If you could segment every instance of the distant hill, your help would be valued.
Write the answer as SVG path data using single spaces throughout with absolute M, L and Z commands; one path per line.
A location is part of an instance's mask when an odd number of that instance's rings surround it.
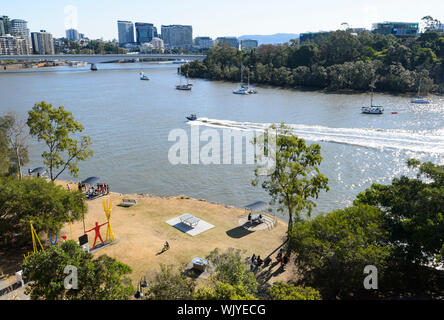
M 299 38 L 299 34 L 286 33 L 276 33 L 278 34 L 268 35 L 245 35 L 238 37 L 239 40 L 250 39 L 254 40 L 258 40 L 258 44 L 260 45 L 265 44 L 276 44 L 288 42 L 292 39 L 297 39 Z

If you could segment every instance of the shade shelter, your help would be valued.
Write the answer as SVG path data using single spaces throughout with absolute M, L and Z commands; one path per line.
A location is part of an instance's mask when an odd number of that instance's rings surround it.
M 43 175 L 46 171 L 46 167 L 38 167 L 28 171 L 30 176 L 34 174 L 38 176 L 39 176 Z
M 270 208 L 269 204 L 263 201 L 258 201 L 244 207 L 247 212 L 260 212 L 267 213 Z
M 100 181 L 100 178 L 96 177 L 90 177 L 86 179 L 81 182 L 82 184 L 86 184 L 91 186 L 94 185 Z

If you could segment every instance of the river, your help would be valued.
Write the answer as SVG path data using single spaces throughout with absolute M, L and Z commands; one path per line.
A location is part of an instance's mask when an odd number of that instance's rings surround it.
M 350 205 L 357 194 L 374 183 L 388 184 L 395 177 L 405 174 L 413 175 L 406 166 L 406 160 L 412 157 L 440 164 L 444 164 L 444 97 L 432 96 L 430 105 L 411 105 L 409 97 L 375 93 L 374 103 L 385 107 L 385 115 L 365 115 L 360 113 L 361 106 L 369 105 L 370 97 L 366 94 L 330 94 L 264 87 L 259 87 L 257 95 L 243 96 L 231 94 L 237 84 L 193 79 L 193 92 L 178 91 L 173 88 L 179 81 L 175 65 L 149 64 L 98 64 L 99 72 L 91 72 L 88 68 L 59 67 L 34 70 L 9 70 L 0 73 L 0 115 L 12 110 L 23 118 L 35 103 L 43 100 L 56 106 L 64 105 L 85 128 L 84 134 L 91 136 L 94 156 L 79 165 L 81 174 L 78 179 L 65 174 L 61 178 L 75 181 L 91 176 L 98 176 L 111 185 L 111 190 L 123 193 L 147 193 L 164 196 L 184 194 L 193 197 L 240 207 L 258 200 L 269 200 L 264 191 L 251 185 L 254 167 L 246 164 L 229 165 L 171 164 L 168 160 L 168 153 L 174 142 L 168 141 L 168 136 L 172 129 L 183 129 L 190 133 L 190 127 L 184 116 L 194 113 L 210 120 L 201 124 L 211 128 L 226 127 L 245 129 L 265 128 L 268 124 L 284 122 L 291 125 L 294 131 L 309 143 L 315 142 L 321 144 L 323 160 L 321 170 L 329 179 L 330 191 L 320 193 L 315 212 L 326 212 Z M 40 155 L 45 147 L 29 138 L 30 161 L 28 168 L 42 166 Z M 139 74 L 142 70 L 151 77 L 151 81 L 139 81 Z

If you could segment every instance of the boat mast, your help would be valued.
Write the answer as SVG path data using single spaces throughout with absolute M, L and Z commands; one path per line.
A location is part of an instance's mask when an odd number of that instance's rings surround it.
M 419 84 L 417 97 L 421 97 L 420 96 L 421 80 L 422 80 L 420 77 L 419 82 Z
M 242 54 L 241 57 L 241 68 L 240 66 L 241 70 L 241 74 L 240 83 L 242 86 L 243 80 L 243 69 L 242 58 Z

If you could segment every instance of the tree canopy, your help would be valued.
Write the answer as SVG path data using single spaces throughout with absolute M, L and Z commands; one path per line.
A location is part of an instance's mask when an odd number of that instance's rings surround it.
M 257 185 L 261 183 L 262 188 L 266 190 L 272 199 L 272 204 L 278 204 L 278 211 L 289 214 L 288 231 L 292 230 L 294 219 L 300 220 L 301 214 L 305 212 L 309 216 L 316 205 L 313 199 L 317 198 L 322 189 L 328 191 L 328 178 L 321 174 L 319 170 L 319 166 L 322 160 L 320 145 L 314 144 L 307 146 L 304 139 L 299 138 L 290 130 L 292 129 L 283 123 L 279 127 L 273 126 L 265 132 L 265 137 L 261 143 L 258 138 L 255 143 L 267 145 L 269 140 L 268 136 L 271 130 L 277 130 L 276 143 L 275 169 L 269 176 L 262 176 L 260 173 L 261 167 L 256 168 L 255 173 L 256 178 L 252 181 L 253 185 Z M 268 153 L 267 147 L 265 147 L 266 152 Z
M 166 265 L 160 264 L 160 271 L 156 273 L 155 277 L 150 284 L 149 292 L 147 295 L 147 299 L 160 300 L 188 300 L 193 298 L 193 294 L 196 286 L 195 280 L 187 277 L 183 272 L 179 270 L 173 265 Z
M 56 232 L 60 230 L 67 221 L 67 213 L 71 211 L 73 220 L 80 219 L 87 209 L 83 194 L 78 191 L 67 191 L 60 186 L 56 186 L 53 182 L 48 182 L 43 179 L 25 179 L 19 180 L 11 177 L 0 179 L 0 234 L 7 239 L 13 238 L 13 234 L 21 234 L 21 237 L 28 241 L 31 239 L 29 225 L 31 220 L 37 232 Z
M 427 31 L 416 38 L 397 38 L 392 35 L 383 35 L 364 31 L 356 35 L 352 29 L 334 31 L 327 34 L 320 34 L 311 41 L 300 43 L 293 41 L 289 43 L 276 45 L 263 45 L 253 50 L 238 51 L 226 44 L 219 44 L 213 47 L 203 61 L 194 61 L 182 66 L 182 72 L 190 76 L 218 80 L 239 81 L 241 61 L 244 69 L 244 83 L 250 76 L 250 81 L 254 83 L 288 87 L 309 87 L 334 91 L 343 90 L 353 90 L 366 91 L 371 89 L 373 84 L 376 91 L 407 92 L 415 92 L 418 88 L 419 79 L 422 79 L 421 92 L 444 92 L 444 35 L 435 30 L 437 21 L 432 18 L 424 20 L 428 25 Z
M 271 300 L 322 300 L 320 293 L 316 290 L 310 287 L 302 287 L 289 283 L 285 283 L 281 281 L 275 283 L 270 287 L 269 291 L 269 295 Z
M 391 253 L 391 247 L 386 245 L 388 237 L 388 232 L 384 226 L 382 213 L 379 209 L 364 205 L 360 205 L 335 211 L 325 215 L 319 215 L 309 221 L 305 220 L 293 227 L 290 234 L 289 249 L 295 253 L 295 261 L 296 267 L 302 276 L 304 284 L 318 289 L 324 298 L 348 297 L 354 294 L 366 295 L 371 293 L 366 291 L 363 286 L 363 271 L 365 266 L 372 265 L 378 267 L 378 278 L 384 279 L 384 271 Z
M 417 160 L 410 159 L 408 163 L 409 167 L 418 170 L 417 178 L 410 178 L 403 176 L 394 179 L 390 185 L 374 184 L 364 192 L 358 194 L 356 203 L 363 203 L 378 207 L 384 212 L 384 216 L 391 233 L 390 241 L 398 245 L 399 254 L 409 261 L 419 263 L 430 263 L 434 260 L 443 262 L 442 255 L 444 248 L 444 166 L 428 162 L 422 163 Z
M 128 299 L 132 296 L 134 289 L 131 284 L 131 280 L 125 276 L 133 271 L 130 267 L 110 257 L 103 255 L 96 259 L 89 253 L 85 252 L 78 246 L 76 242 L 70 240 L 63 243 L 59 246 L 52 246 L 43 251 L 31 254 L 25 261 L 23 267 L 23 277 L 28 282 L 27 291 L 33 300 L 124 300 Z M 77 268 L 78 288 L 74 288 L 67 290 L 64 285 L 65 279 L 68 275 L 64 271 L 66 266 L 73 266 Z
M 7 170 L 9 174 L 21 177 L 21 168 L 29 162 L 27 143 L 27 134 L 26 123 L 20 119 L 19 119 L 17 115 L 13 113 L 9 113 L 0 118 L 0 149 L 1 153 L 0 158 L 0 173 Z
M 74 119 L 73 115 L 62 106 L 55 108 L 43 101 L 35 104 L 31 111 L 29 111 L 29 115 L 27 123 L 29 127 L 31 135 L 37 138 L 38 141 L 43 141 L 49 149 L 42 154 L 45 165 L 49 168 L 50 179 L 55 181 L 67 168 L 72 175 L 76 177 L 78 173 L 78 162 L 84 160 L 93 155 L 93 151 L 89 149 L 91 145 L 91 139 L 86 136 L 82 136 L 76 140 L 76 135 L 83 131 L 83 126 Z M 61 170 L 56 172 L 57 168 Z

